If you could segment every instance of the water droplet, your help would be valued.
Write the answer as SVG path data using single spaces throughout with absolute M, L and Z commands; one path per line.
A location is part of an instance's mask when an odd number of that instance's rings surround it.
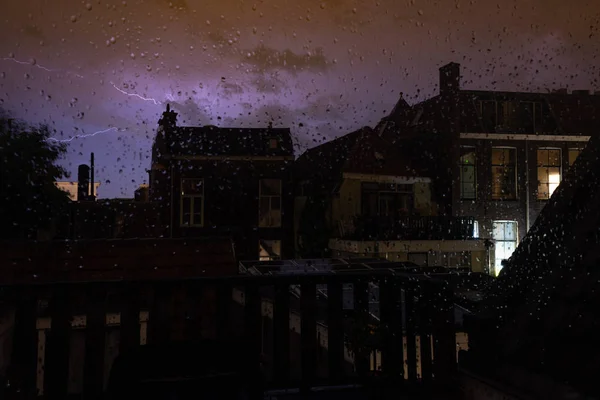
M 88 3 L 86 4 L 86 8 L 89 12 L 92 8 L 92 4 L 91 3 Z
M 326 3 L 322 2 L 320 5 L 320 7 L 321 9 L 325 9 L 326 7 Z
M 146 69 L 147 71 L 151 71 L 152 70 L 152 66 L 148 64 L 147 66 L 146 64 Z
M 73 23 L 77 21 L 77 17 L 76 15 L 72 15 L 70 18 L 71 22 L 73 22 Z

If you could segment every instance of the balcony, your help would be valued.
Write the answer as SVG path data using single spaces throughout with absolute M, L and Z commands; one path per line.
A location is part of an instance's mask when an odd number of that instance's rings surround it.
M 374 217 L 360 216 L 351 221 L 346 221 L 340 224 L 340 238 L 347 240 L 457 240 L 474 239 L 474 229 L 475 223 L 474 218 L 470 217 L 413 216 L 407 217 Z
M 279 391 L 278 398 L 372 398 L 382 390 L 408 396 L 451 399 L 457 360 L 452 292 L 448 284 L 442 280 L 422 279 L 388 270 L 364 272 L 263 276 L 163 280 L 26 284 L 0 287 L 0 300 L 5 307 L 14 311 L 13 338 L 3 363 L 8 364 L 9 398 L 36 398 L 63 399 L 68 397 L 101 398 L 110 387 L 109 398 L 121 398 L 127 393 L 135 398 L 158 385 L 181 385 L 197 378 L 204 364 L 209 370 L 233 368 L 247 380 L 253 381 L 260 392 Z M 110 369 L 119 354 L 137 357 L 138 367 L 125 368 L 122 360 L 120 369 Z M 350 311 L 344 306 L 344 289 L 351 285 L 353 302 Z M 353 397 L 323 390 L 344 385 Z M 375 307 L 369 296 L 375 284 L 378 300 Z M 162 372 L 149 373 L 154 362 Z M 234 343 L 220 351 L 218 343 Z M 195 383 L 195 396 L 202 394 L 199 384 Z M 149 352 L 143 362 L 139 357 L 144 351 Z M 175 344 L 179 350 L 165 351 Z M 120 394 L 113 391 L 117 381 Z

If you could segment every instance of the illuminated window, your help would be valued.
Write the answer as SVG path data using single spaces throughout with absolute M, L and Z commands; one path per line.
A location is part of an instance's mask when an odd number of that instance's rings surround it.
M 537 170 L 538 182 L 538 192 L 537 197 L 541 200 L 545 200 L 549 199 L 554 191 L 560 183 L 561 177 L 561 149 L 537 149 L 537 158 L 538 166 Z
M 568 158 L 569 166 L 572 166 L 575 161 L 583 149 L 579 148 L 572 148 L 568 149 Z
M 277 179 L 261 179 L 259 183 L 259 227 L 281 227 L 281 180 Z
M 502 261 L 510 258 L 517 246 L 518 234 L 516 221 L 493 221 L 493 230 L 492 235 L 495 242 L 495 253 L 494 274 L 497 276 L 502 268 Z
M 203 226 L 204 190 L 203 179 L 191 178 L 185 178 L 181 180 L 180 220 L 181 226 L 186 227 L 199 226 Z
M 476 168 L 475 161 L 476 163 L 475 147 L 467 147 L 461 146 L 460 166 L 460 199 L 471 200 L 476 199 Z
M 516 148 L 492 148 L 492 199 L 499 200 L 509 200 L 517 198 L 516 161 Z
M 279 142 L 277 138 L 270 138 L 269 141 L 269 149 L 277 149 L 279 145 Z
M 281 240 L 259 240 L 259 261 L 272 261 L 281 259 Z

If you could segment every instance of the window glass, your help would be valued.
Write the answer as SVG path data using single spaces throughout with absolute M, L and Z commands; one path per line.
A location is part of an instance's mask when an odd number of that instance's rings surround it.
M 476 197 L 476 160 L 475 147 L 466 147 L 461 147 L 460 166 L 460 198 L 466 200 L 474 200 Z
M 499 200 L 509 200 L 517 198 L 516 161 L 516 148 L 492 148 L 492 199 Z
M 549 199 L 560 183 L 561 177 L 561 149 L 537 149 L 537 161 L 538 165 L 537 169 L 538 189 L 537 198 L 541 200 L 545 200 Z
M 275 179 L 262 179 L 259 183 L 259 190 L 260 194 L 259 199 L 259 227 L 281 227 L 281 180 Z
M 494 221 L 493 223 L 492 236 L 495 241 L 495 251 L 494 272 L 497 276 L 502 268 L 502 261 L 509 259 L 517 247 L 518 240 L 517 221 Z

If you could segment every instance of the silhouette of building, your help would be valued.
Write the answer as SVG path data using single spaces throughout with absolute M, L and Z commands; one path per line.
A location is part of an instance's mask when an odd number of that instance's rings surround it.
M 418 137 L 421 143 L 411 156 L 434 180 L 432 193 L 442 212 L 446 215 L 475 217 L 481 235 L 495 239 L 495 252 L 494 269 L 496 273 L 502 268 L 502 259 L 508 259 L 527 232 L 591 136 L 595 135 L 600 127 L 600 120 L 596 117 L 600 111 L 600 96 L 579 90 L 568 94 L 566 90 L 548 93 L 507 92 L 483 90 L 466 90 L 460 87 L 460 64 L 450 63 L 440 68 L 439 94 L 410 107 L 402 98 L 392 112 L 380 122 L 376 129 L 398 137 Z
M 161 205 L 169 237 L 187 237 L 228 235 L 234 238 L 236 254 L 242 259 L 277 259 L 293 252 L 292 233 L 293 216 L 292 167 L 294 158 L 291 135 L 289 129 L 220 128 L 215 126 L 191 127 L 177 127 L 177 114 L 168 107 L 163 114 L 153 146 L 150 180 L 150 200 Z
M 301 256 L 316 257 L 320 249 L 329 248 L 333 257 L 379 257 L 394 261 L 411 261 L 421 265 L 459 267 L 467 267 L 477 271 L 487 271 L 489 266 L 490 248 L 485 240 L 479 238 L 473 218 L 440 215 L 438 200 L 432 194 L 434 176 L 423 172 L 423 167 L 411 161 L 418 143 L 408 138 L 399 140 L 389 132 L 379 131 L 366 127 L 311 149 L 300 156 L 295 165 L 295 177 L 297 182 L 296 213 L 296 238 L 299 251 L 308 253 Z

